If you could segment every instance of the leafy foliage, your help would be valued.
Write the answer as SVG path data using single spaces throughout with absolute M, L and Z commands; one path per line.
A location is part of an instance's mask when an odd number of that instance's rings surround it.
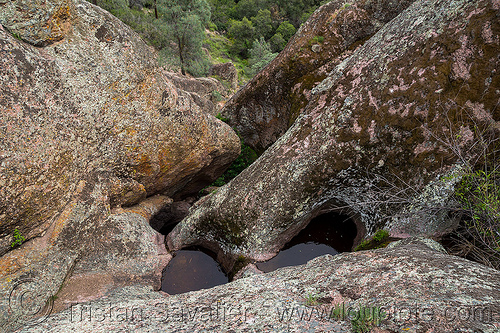
M 463 223 L 462 227 L 455 236 L 460 246 L 463 255 L 487 265 L 499 269 L 500 263 L 500 162 L 493 169 L 483 166 L 483 168 L 478 170 L 468 169 L 464 175 L 461 181 L 455 190 L 455 195 L 459 205 L 459 210 Z
M 245 17 L 240 21 L 232 20 L 228 33 L 234 43 L 231 47 L 231 52 L 235 55 L 242 56 L 240 57 L 248 58 L 248 51 L 252 44 L 253 39 L 255 35 L 255 28 L 250 20 Z
M 202 44 L 205 37 L 204 27 L 207 25 L 210 19 L 210 8 L 208 4 L 205 0 L 162 0 L 158 2 L 158 9 L 162 22 L 166 28 L 165 32 L 170 40 L 175 42 L 176 52 L 179 58 L 181 70 L 182 74 L 186 75 L 186 67 L 189 67 L 194 74 L 206 74 L 208 71 L 209 64 L 202 50 Z
M 240 136 L 241 144 L 241 153 L 237 158 L 230 166 L 223 175 L 216 180 L 209 186 L 217 186 L 219 187 L 224 185 L 241 173 L 245 169 L 253 163 L 258 157 L 255 151 L 245 144 Z M 216 117 L 223 121 L 227 121 L 227 119 L 223 118 L 220 114 Z
M 246 82 L 256 71 L 249 68 L 250 52 L 255 40 L 260 41 L 261 37 L 270 45 L 271 53 L 280 52 L 299 27 L 320 4 L 320 0 L 185 0 L 92 0 L 93 3 L 109 11 L 139 33 L 146 42 L 160 51 L 160 62 L 170 70 L 180 70 L 196 76 L 205 76 L 212 61 L 216 63 L 232 61 L 238 70 L 240 81 Z M 203 51 L 202 47 L 209 49 L 211 61 Z M 204 34 L 206 29 L 211 32 L 208 37 Z M 261 61 L 260 67 L 266 65 Z
M 287 21 L 283 21 L 279 26 L 276 31 L 276 33 L 281 34 L 286 41 L 287 41 L 295 34 L 296 30 L 294 26 Z
M 355 249 L 355 251 L 359 251 L 373 249 L 381 248 L 386 246 L 389 242 L 389 236 L 390 236 L 388 231 L 383 229 L 381 229 L 376 231 L 374 235 L 368 240 L 363 240 Z
M 253 45 L 249 52 L 250 56 L 249 63 L 252 73 L 255 74 L 263 68 L 277 56 L 277 53 L 273 53 L 268 43 L 264 39 L 262 36 L 260 39 L 253 42 Z
M 361 306 L 357 314 L 356 318 L 351 319 L 351 323 L 353 332 L 360 333 L 367 333 L 372 332 L 373 328 L 380 325 L 382 320 L 385 316 L 383 312 L 379 307 L 375 306 L 371 307 L 365 306 Z
M 26 240 L 24 236 L 21 235 L 20 231 L 16 228 L 13 235 L 14 239 L 11 244 L 11 247 L 14 247 L 19 246 Z
M 314 306 L 319 304 L 318 300 L 320 295 L 316 294 L 309 293 L 305 298 L 306 298 L 306 305 L 310 306 Z

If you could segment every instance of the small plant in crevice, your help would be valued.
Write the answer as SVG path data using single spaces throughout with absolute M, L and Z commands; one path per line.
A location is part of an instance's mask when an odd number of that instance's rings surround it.
M 26 240 L 24 236 L 21 235 L 20 231 L 16 228 L 14 232 L 13 237 L 14 238 L 11 244 L 12 249 L 13 248 L 17 246 L 19 246 Z
M 360 333 L 365 333 L 372 332 L 374 327 L 380 327 L 382 320 L 387 319 L 387 313 L 381 310 L 381 306 L 361 306 L 358 310 L 344 303 L 339 303 L 334 306 L 329 315 L 330 319 L 337 321 L 350 321 L 353 332 Z
M 447 250 L 452 254 L 458 255 L 484 264 L 493 268 L 500 269 L 500 170 L 498 170 L 500 163 L 498 163 L 491 169 L 487 166 L 483 166 L 478 170 L 470 169 L 466 171 L 457 187 L 455 189 L 455 197 L 458 207 L 454 214 L 459 216 L 461 220 L 461 224 L 458 230 L 451 234 L 448 238 L 453 245 Z
M 353 250 L 355 251 L 359 251 L 373 249 L 382 248 L 388 245 L 390 241 L 390 236 L 388 231 L 383 229 L 378 229 L 375 233 L 370 239 L 364 240 Z
M 225 123 L 228 123 L 229 119 L 224 117 L 223 117 L 221 113 L 218 113 L 215 117 Z M 220 93 L 219 94 L 220 96 Z
M 480 127 L 475 123 L 473 127 L 474 141 L 469 147 L 463 148 L 456 143 L 461 137 L 460 133 L 449 137 L 447 142 L 450 148 L 459 158 L 463 165 L 461 172 L 457 175 L 450 175 L 449 178 L 458 180 L 449 206 L 450 216 L 460 220 L 459 228 L 442 239 L 449 253 L 472 260 L 500 270 L 500 138 L 498 134 L 498 129 L 493 126 Z
M 309 41 L 309 45 L 319 44 L 323 44 L 324 40 L 324 37 L 322 36 L 315 36 L 310 40 Z
M 19 33 L 13 32 L 12 31 L 12 36 L 17 39 L 21 41 L 22 41 L 22 39 Z
M 374 306 L 370 307 L 366 306 L 361 306 L 355 318 L 351 318 L 351 324 L 353 332 L 360 333 L 367 333 L 371 332 L 374 327 L 380 326 L 382 320 L 385 316 L 383 312 L 381 311 L 380 307 Z
M 319 295 L 317 294 L 308 293 L 306 297 L 305 298 L 307 307 L 308 306 L 314 306 L 319 304 Z
M 215 102 L 219 102 L 224 100 L 224 98 L 220 92 L 216 90 L 213 90 L 211 94 Z M 221 115 L 219 112 L 216 117 L 221 120 L 225 122 L 227 122 L 227 118 L 226 120 L 223 120 L 217 117 Z

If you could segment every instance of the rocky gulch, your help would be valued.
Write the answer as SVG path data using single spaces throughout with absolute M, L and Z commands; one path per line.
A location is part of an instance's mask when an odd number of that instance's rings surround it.
M 177 249 L 194 243 L 211 248 L 229 263 L 240 254 L 254 260 L 264 260 L 271 257 L 315 216 L 335 209 L 349 212 L 358 223 L 359 230 L 366 230 L 368 235 L 385 226 L 396 236 L 439 236 L 456 227 L 457 221 L 448 218 L 445 212 L 415 213 L 405 216 L 417 202 L 423 205 L 428 201 L 440 206 L 452 194 L 462 160 L 446 142 L 451 136 L 459 150 L 467 151 L 468 158 L 474 158 L 474 151 L 467 148 L 473 146 L 477 133 L 486 128 L 498 134 L 500 116 L 499 103 L 499 46 L 498 3 L 494 1 L 419 1 L 412 4 L 353 50 L 334 53 L 332 71 L 312 89 L 305 106 L 285 134 L 278 136 L 279 130 L 266 121 L 262 123 L 277 139 L 260 157 L 257 161 L 219 191 L 199 201 L 189 215 L 168 236 L 169 248 Z M 358 1 L 344 7 L 335 1 L 321 7 L 299 31 L 285 51 L 232 98 L 223 111 L 243 133 L 252 133 L 253 137 L 246 135 L 244 140 L 258 148 L 272 143 L 265 131 L 259 131 L 252 125 L 275 116 L 285 125 L 292 115 L 285 101 L 295 88 L 288 80 L 296 68 L 288 65 L 304 53 L 288 53 L 303 36 L 311 37 L 308 28 L 322 24 L 334 28 L 335 36 L 342 36 L 341 24 L 348 17 L 364 17 L 368 23 L 367 9 L 394 5 L 393 1 L 379 1 L 376 7 L 369 1 Z M 314 64 L 311 44 L 303 61 Z M 303 77 L 319 77 L 313 65 L 310 73 L 299 71 Z M 392 205 L 389 199 L 393 194 L 401 195 L 411 191 Z M 283 112 L 277 112 L 273 105 L 284 105 Z M 326 48 L 330 40 L 325 36 L 322 48 Z M 275 94 L 259 92 L 277 88 Z M 330 37 L 334 46 L 340 37 Z M 356 33 L 350 32 L 344 39 Z

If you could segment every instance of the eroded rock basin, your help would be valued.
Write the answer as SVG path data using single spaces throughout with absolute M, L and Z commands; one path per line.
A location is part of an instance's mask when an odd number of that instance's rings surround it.
M 347 216 L 334 213 L 329 213 L 318 216 L 314 219 L 273 258 L 265 262 L 256 263 L 257 268 L 264 272 L 270 272 L 282 267 L 306 264 L 310 260 L 325 254 L 335 255 L 342 252 L 349 252 L 352 248 L 354 239 L 357 234 L 356 224 Z M 209 288 L 229 282 L 228 277 L 216 260 L 215 254 L 201 247 L 192 247 L 177 251 L 174 257 L 163 271 L 162 284 L 162 291 L 172 295 L 197 290 Z
M 257 267 L 264 272 L 269 272 L 285 266 L 292 266 L 305 264 L 312 259 L 325 254 L 335 255 L 342 252 L 348 252 L 352 249 L 354 239 L 357 234 L 357 229 L 355 223 L 347 216 L 334 213 L 327 213 L 314 218 L 301 232 L 288 243 L 284 247 L 275 257 L 265 262 L 257 263 Z
M 163 272 L 161 290 L 172 295 L 196 290 L 205 289 L 220 285 L 228 282 L 228 278 L 215 259 L 215 255 L 202 248 L 194 247 L 188 249 L 177 251 Z

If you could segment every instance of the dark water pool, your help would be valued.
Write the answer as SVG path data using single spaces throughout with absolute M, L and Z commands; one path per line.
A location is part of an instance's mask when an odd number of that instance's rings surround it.
M 334 213 L 328 213 L 317 217 L 310 222 L 308 226 L 289 242 L 284 247 L 277 256 L 266 262 L 256 263 L 257 267 L 264 272 L 269 272 L 281 267 L 303 264 L 316 257 L 326 254 L 336 255 L 340 252 L 350 251 L 357 233 L 356 227 L 353 221 L 347 216 Z M 208 288 L 228 282 L 228 278 L 215 259 L 215 254 L 202 248 L 191 248 L 178 251 L 163 272 L 162 283 L 162 290 L 169 294 L 176 294 Z
M 176 252 L 174 257 L 163 271 L 161 290 L 169 294 L 177 294 L 186 292 L 214 287 L 228 282 L 228 278 L 224 273 L 215 259 L 215 255 L 204 249 L 198 248 L 191 248 L 187 250 L 180 250 Z
M 264 272 L 269 272 L 281 267 L 305 264 L 308 261 L 318 256 L 326 254 L 336 255 L 340 252 L 345 252 L 350 251 L 357 233 L 357 229 L 354 222 L 348 216 L 335 213 L 326 213 L 315 218 L 301 232 L 288 243 L 284 247 L 277 256 L 265 262 L 257 263 L 257 267 Z

